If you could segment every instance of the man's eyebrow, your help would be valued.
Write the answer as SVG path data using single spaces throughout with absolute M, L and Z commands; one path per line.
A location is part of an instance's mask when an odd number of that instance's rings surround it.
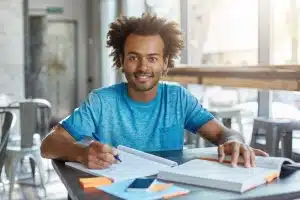
M 146 56 L 160 56 L 162 54 L 158 53 L 151 53 Z
M 132 51 L 127 53 L 129 55 L 130 54 L 132 54 L 140 56 L 143 55 L 137 52 Z M 151 53 L 149 54 L 145 55 L 147 56 L 159 56 L 162 54 L 158 53 Z
M 127 54 L 131 54 L 140 55 L 139 53 L 132 51 L 127 53 Z

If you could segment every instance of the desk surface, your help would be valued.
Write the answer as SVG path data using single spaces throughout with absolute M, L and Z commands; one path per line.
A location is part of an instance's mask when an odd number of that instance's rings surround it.
M 300 171 L 285 178 L 278 179 L 271 183 L 259 187 L 250 191 L 240 194 L 232 192 L 224 191 L 213 189 L 201 187 L 197 187 L 188 185 L 179 184 L 177 185 L 182 186 L 191 190 L 190 194 L 177 198 L 180 199 L 186 199 L 190 200 L 199 199 L 264 199 L 291 199 L 300 198 Z M 98 199 L 118 199 L 118 198 L 108 194 L 96 190 L 85 192 L 80 188 L 78 180 L 83 177 L 91 177 L 91 175 L 66 166 L 63 161 L 53 160 L 52 163 L 55 170 L 58 174 L 66 188 L 71 198 L 77 200 L 90 199 L 88 200 Z M 173 160 L 179 163 L 182 163 L 197 157 L 202 150 L 207 151 L 207 149 L 189 149 L 181 151 L 176 151 L 156 152 L 153 154 Z M 217 150 L 214 148 L 210 148 L 210 150 Z

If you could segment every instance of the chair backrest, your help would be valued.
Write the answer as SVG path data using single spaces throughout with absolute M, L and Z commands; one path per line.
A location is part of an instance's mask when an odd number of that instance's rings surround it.
M 38 107 L 37 120 L 37 128 L 36 132 L 40 134 L 42 139 L 43 138 L 49 133 L 50 126 L 50 122 L 52 117 L 52 106 L 50 102 L 48 100 L 44 99 L 32 99 L 32 102 L 37 103 Z
M 15 116 L 12 112 L 8 111 L 1 111 L 0 114 L 0 125 L 2 125 L 1 129 L 1 133 L 0 150 L 0 175 L 2 170 L 5 158 L 6 150 L 8 142 L 9 136 L 9 134 L 16 121 L 16 117 Z
M 22 102 L 19 104 L 20 112 L 20 118 L 21 138 L 21 147 L 24 148 L 28 148 L 33 146 L 33 136 L 36 132 L 37 126 L 37 104 L 33 102 Z
M 52 112 L 52 106 L 50 102 L 48 100 L 39 98 L 34 98 L 36 99 L 27 99 L 19 101 L 12 102 L 9 106 L 19 106 L 20 108 L 20 117 L 21 139 L 21 147 L 28 148 L 26 147 L 31 147 L 33 144 L 33 134 L 37 133 L 40 134 L 40 137 L 43 138 L 48 134 L 50 127 L 50 123 L 52 115 L 51 110 Z

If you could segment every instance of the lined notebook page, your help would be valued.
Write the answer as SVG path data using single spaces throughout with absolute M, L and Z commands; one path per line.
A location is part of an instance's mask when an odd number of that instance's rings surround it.
M 171 167 L 176 166 L 179 164 L 174 161 L 170 160 L 157 156 L 147 153 L 134 149 L 124 146 L 120 145 L 118 147 L 119 150 L 139 156 L 146 159 L 161 163 L 162 164 L 167 165 Z
M 112 165 L 112 166 L 106 169 L 90 169 L 79 163 L 73 162 L 66 162 L 66 165 L 94 175 L 97 176 L 103 176 L 108 177 L 114 180 L 115 182 L 124 180 L 153 175 L 157 174 L 160 170 L 165 169 L 170 167 L 170 166 L 157 162 L 140 157 L 142 156 L 137 156 L 128 152 L 120 150 L 119 152 L 119 156 L 122 161 Z

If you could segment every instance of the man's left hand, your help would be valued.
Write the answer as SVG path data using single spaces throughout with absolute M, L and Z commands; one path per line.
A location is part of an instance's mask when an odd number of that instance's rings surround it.
M 256 149 L 252 148 L 246 144 L 240 142 L 235 140 L 230 140 L 221 145 L 218 146 L 219 161 L 222 162 L 224 161 L 225 155 L 231 155 L 231 163 L 233 167 L 237 166 L 239 157 L 241 154 L 244 160 L 244 166 L 247 167 L 254 167 L 256 166 L 255 161 L 255 157 L 256 155 L 261 156 L 268 156 L 268 153 L 265 152 L 259 149 Z

